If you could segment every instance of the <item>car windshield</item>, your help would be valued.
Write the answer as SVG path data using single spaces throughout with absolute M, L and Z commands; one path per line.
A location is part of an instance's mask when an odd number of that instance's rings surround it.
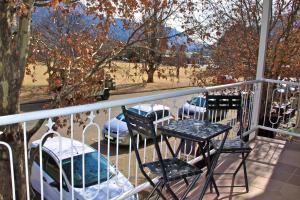
M 147 112 L 143 111 L 133 108 L 131 108 L 127 109 L 135 113 L 139 114 L 143 116 L 146 116 L 147 114 Z M 116 117 L 118 120 L 125 121 L 125 118 L 123 113 L 120 114 Z
M 85 156 L 85 187 L 87 187 L 98 184 L 98 152 L 96 151 L 94 152 L 86 153 Z M 82 188 L 83 184 L 82 165 L 82 155 L 78 155 L 73 157 L 74 161 L 73 163 L 74 173 L 74 187 L 78 188 Z M 107 180 L 107 161 L 101 154 L 100 156 L 100 183 L 101 183 Z M 62 167 L 70 183 L 71 183 L 71 158 L 67 158 L 67 159 L 62 160 Z M 115 174 L 112 170 L 110 166 L 109 167 L 109 176 L 110 178 L 114 176 Z
M 205 107 L 206 105 L 206 99 L 202 97 L 193 97 L 190 101 L 189 103 L 192 105 L 198 106 L 201 107 Z

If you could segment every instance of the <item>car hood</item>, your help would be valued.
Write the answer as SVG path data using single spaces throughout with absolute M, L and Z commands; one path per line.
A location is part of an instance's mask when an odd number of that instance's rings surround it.
M 192 105 L 186 102 L 182 107 L 185 111 L 186 112 L 188 112 L 188 109 L 190 113 L 199 112 L 205 112 L 206 110 L 206 108 L 205 107 L 201 107 L 193 105 Z
M 118 118 L 114 118 L 110 120 L 110 123 L 109 123 L 109 121 L 106 122 L 104 126 L 105 129 L 108 130 L 109 125 L 110 124 L 110 129 L 111 133 L 115 133 L 116 134 L 119 130 L 119 135 L 123 135 L 128 134 L 128 130 L 126 122 L 124 122 L 120 120 L 116 119 Z
M 77 199 L 83 200 L 86 199 L 102 200 L 107 199 L 107 195 L 107 190 L 109 190 L 109 197 L 108 199 L 113 199 L 111 198 L 117 197 L 130 190 L 134 188 L 132 184 L 125 178 L 123 174 L 119 173 L 116 175 L 108 181 L 104 182 L 99 185 L 95 185 L 85 188 L 85 193 L 82 188 L 76 188 L 74 189 L 76 193 Z M 133 196 L 128 198 L 126 199 L 128 200 L 135 200 L 137 199 Z

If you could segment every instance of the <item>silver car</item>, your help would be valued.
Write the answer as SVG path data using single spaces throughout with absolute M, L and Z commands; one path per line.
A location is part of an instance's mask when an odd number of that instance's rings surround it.
M 205 111 L 206 113 L 206 98 L 203 96 L 198 96 L 196 97 L 192 97 L 192 99 L 187 101 L 183 106 L 179 108 L 178 112 L 178 116 L 180 119 L 183 118 L 189 118 L 202 119 L 204 116 Z
M 213 111 L 206 113 L 206 106 L 207 104 L 205 96 L 199 95 L 201 96 L 192 97 L 191 100 L 186 101 L 184 105 L 181 106 L 178 110 L 178 115 L 179 119 L 185 119 L 189 118 L 203 120 L 215 121 L 216 122 L 224 119 L 225 118 L 226 118 L 227 111 Z
M 103 136 L 106 140 L 110 138 L 110 142 L 115 143 L 117 143 L 117 137 L 120 145 L 129 145 L 130 143 L 130 137 L 123 113 L 121 113 L 116 117 L 106 122 L 102 131 Z M 129 108 L 130 111 L 137 113 L 143 116 L 147 116 L 152 115 L 154 119 L 156 119 L 153 124 L 159 124 L 168 123 L 168 121 L 174 118 L 171 114 L 170 112 L 170 108 L 166 106 L 157 104 L 153 105 L 149 104 L 141 104 L 143 105 L 139 105 Z M 140 141 L 144 140 L 140 137 Z

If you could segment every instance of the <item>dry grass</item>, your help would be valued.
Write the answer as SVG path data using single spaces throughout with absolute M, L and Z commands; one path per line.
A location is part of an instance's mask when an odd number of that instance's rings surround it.
M 28 67 L 30 68 L 30 69 L 33 73 L 33 77 L 30 76 L 32 75 L 25 75 L 23 82 L 23 87 L 31 87 L 48 86 L 48 80 L 47 82 L 48 76 L 49 75 L 44 73 L 48 70 L 47 69 L 45 65 L 37 65 L 35 70 L 34 71 L 33 66 Z M 33 78 L 37 80 L 33 82 Z
M 114 79 L 119 86 L 124 85 L 135 85 L 139 83 L 143 85 L 135 88 L 129 88 L 121 91 L 124 93 L 129 92 L 151 91 L 152 90 L 167 89 L 183 87 L 192 86 L 192 81 L 191 77 L 194 72 L 194 69 L 190 67 L 180 69 L 180 77 L 179 81 L 176 77 L 176 67 L 170 66 L 162 66 L 155 72 L 154 77 L 154 83 L 146 84 L 142 84 L 146 82 L 147 78 L 147 74 L 143 69 L 142 64 L 137 64 L 126 62 L 115 61 L 106 70 Z M 41 64 L 36 66 L 34 71 L 32 66 L 29 67 L 33 73 L 33 77 L 30 75 L 25 75 L 25 76 L 21 93 L 21 101 L 25 102 L 35 100 L 41 99 L 49 97 L 48 90 L 48 81 L 47 83 L 48 75 L 46 72 L 46 66 Z M 33 78 L 35 80 L 33 83 Z
M 117 61 L 112 63 L 112 66 L 110 70 L 106 70 L 115 78 L 117 84 L 121 84 L 140 83 L 145 82 L 147 79 L 147 74 L 143 69 L 143 68 L 142 64 L 137 64 Z M 171 83 L 169 82 L 178 83 L 186 83 L 187 85 L 191 83 L 191 76 L 193 73 L 193 69 L 190 67 L 184 68 L 180 68 L 180 77 L 179 81 L 176 77 L 176 67 L 172 66 L 169 66 L 163 65 L 155 72 L 154 77 L 154 82 L 163 83 Z
M 115 61 L 117 62 L 113 62 L 111 68 L 105 70 L 113 76 L 118 86 L 120 84 L 143 83 L 147 79 L 147 75 L 145 71 L 143 73 L 142 64 L 137 64 L 125 62 Z M 185 83 L 188 85 L 191 81 L 191 76 L 193 73 L 193 69 L 189 67 L 180 69 L 180 79 L 178 80 L 175 75 L 177 73 L 175 72 L 176 68 L 172 66 L 166 66 L 162 65 L 159 70 L 155 72 L 154 77 L 154 81 L 160 83 L 168 83 L 172 82 L 177 83 Z M 30 70 L 34 71 L 33 75 L 36 80 L 35 82 L 32 81 L 32 77 L 26 74 L 23 82 L 23 87 L 42 86 L 46 86 L 49 84 L 47 83 L 48 75 L 44 73 L 46 72 L 46 65 L 37 65 L 35 71 L 31 65 Z

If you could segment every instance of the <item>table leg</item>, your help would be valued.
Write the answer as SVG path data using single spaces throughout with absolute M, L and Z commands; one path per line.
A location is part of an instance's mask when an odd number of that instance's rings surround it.
M 207 142 L 199 142 L 199 147 L 204 160 L 205 164 L 207 167 L 206 177 L 207 177 L 211 169 L 210 160 L 209 145 L 209 141 Z M 212 183 L 218 196 L 219 196 L 219 192 L 215 181 L 214 177 L 212 177 Z M 208 156 L 205 155 L 205 153 L 204 149 L 207 149 L 208 147 L 207 153 L 208 151 Z
M 213 172 L 216 166 L 220 155 L 223 150 L 224 145 L 228 135 L 229 131 L 228 131 L 224 133 L 226 134 L 225 135 L 224 137 L 219 148 L 216 152 L 215 155 L 214 159 L 212 160 L 212 164 L 211 164 L 209 173 L 202 190 L 200 194 L 199 200 L 202 200 L 209 185 L 211 180 L 213 181 Z
M 180 143 L 176 151 L 175 156 L 176 157 L 178 157 L 178 155 L 183 145 L 185 140 L 183 139 L 181 139 Z
M 184 139 L 181 139 L 178 147 L 176 150 L 176 152 L 174 152 L 169 142 L 167 137 L 164 135 L 163 134 L 163 138 L 166 143 L 167 146 L 169 150 L 173 157 L 173 158 L 177 158 L 180 151 L 184 143 Z
M 173 158 L 177 157 L 177 154 L 176 156 L 169 142 L 167 137 L 164 135 L 163 134 L 163 139 L 164 139 L 167 146 L 169 150 L 173 157 Z
M 206 141 L 206 145 L 207 159 L 208 165 L 210 170 L 210 164 L 211 160 L 210 153 L 210 142 L 208 141 Z M 212 183 L 214 183 L 216 185 L 214 178 L 213 180 L 210 184 L 210 191 L 212 194 Z M 218 192 L 217 193 L 218 195 Z

